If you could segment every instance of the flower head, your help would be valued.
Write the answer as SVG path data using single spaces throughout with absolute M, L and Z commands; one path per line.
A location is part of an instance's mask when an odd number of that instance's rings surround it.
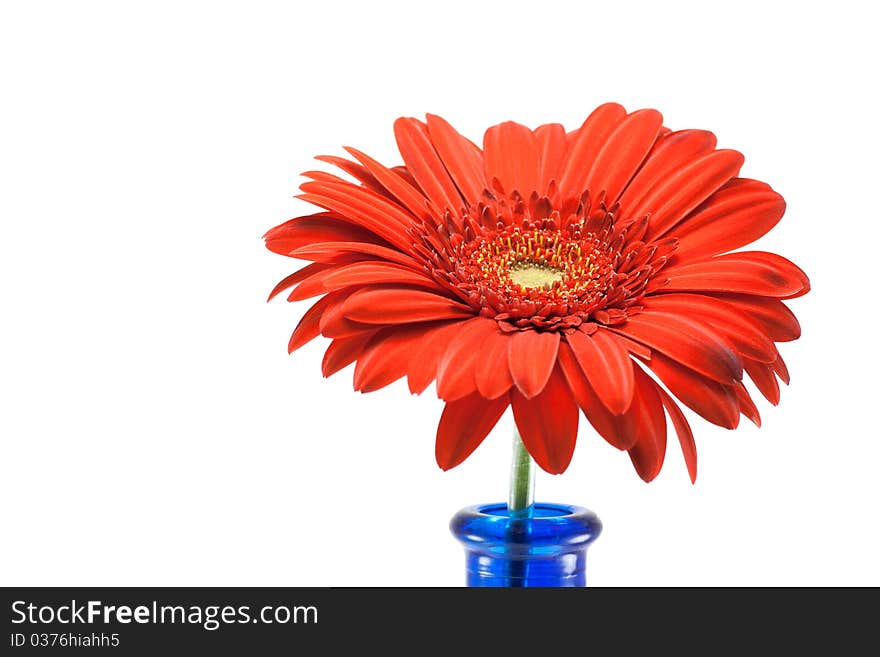
M 325 377 L 355 362 L 354 388 L 369 393 L 406 375 L 412 393 L 422 393 L 435 379 L 438 396 L 446 402 L 437 430 L 436 457 L 442 469 L 454 467 L 472 453 L 510 405 L 527 451 L 546 472 L 563 473 L 572 458 L 581 411 L 608 443 L 628 452 L 639 475 L 648 482 L 659 473 L 666 452 L 667 413 L 677 434 L 692 480 L 696 475 L 696 451 L 692 433 L 678 401 L 716 425 L 735 429 L 742 414 L 759 424 L 758 411 L 742 381 L 744 371 L 772 404 L 779 402 L 778 378 L 788 383 L 788 371 L 774 343 L 796 339 L 801 329 L 783 300 L 806 294 L 810 285 L 804 272 L 783 257 L 762 251 L 736 251 L 769 231 L 783 216 L 785 201 L 765 183 L 737 177 L 744 158 L 736 151 L 715 148 L 715 136 L 704 130 L 669 131 L 656 110 L 627 111 L 616 103 L 601 105 L 574 132 L 552 123 L 533 130 L 510 121 L 488 129 L 481 149 L 437 116 L 398 119 L 393 127 L 404 166 L 388 168 L 354 148 L 347 149 L 354 159 L 319 157 L 355 179 L 355 183 L 322 171 L 307 172 L 300 197 L 324 211 L 292 219 L 265 233 L 266 247 L 277 253 L 313 262 L 278 283 L 269 298 L 293 287 L 289 301 L 321 296 L 297 325 L 288 346 L 291 352 L 319 335 L 332 339 L 323 360 Z

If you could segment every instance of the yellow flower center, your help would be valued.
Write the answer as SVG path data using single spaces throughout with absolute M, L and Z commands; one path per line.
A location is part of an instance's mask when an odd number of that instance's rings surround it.
M 521 260 L 512 264 L 509 269 L 510 280 L 515 284 L 523 288 L 551 289 L 555 283 L 562 282 L 564 273 L 561 269 L 529 260 Z

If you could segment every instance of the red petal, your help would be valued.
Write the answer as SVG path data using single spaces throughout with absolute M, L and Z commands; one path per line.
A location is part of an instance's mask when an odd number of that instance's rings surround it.
M 672 233 L 679 240 L 675 253 L 676 261 L 684 261 L 724 253 L 751 243 L 765 234 L 777 224 L 783 215 L 786 207 L 784 199 L 765 184 L 757 181 L 743 181 L 748 184 L 727 184 L 712 195 L 702 206 L 676 227 Z
M 516 190 L 526 197 L 538 187 L 540 161 L 536 141 L 531 130 L 520 124 L 510 121 L 491 127 L 485 132 L 483 145 L 486 180 L 491 181 L 497 179 L 506 193 Z
M 400 175 L 357 149 L 346 146 L 346 150 L 362 163 L 371 173 L 386 192 L 400 204 L 416 217 L 424 217 L 427 213 L 427 200 L 421 191 L 404 179 Z
M 422 347 L 411 354 L 408 366 L 408 382 L 410 391 L 414 394 L 420 394 L 436 379 L 438 365 L 450 344 L 458 335 L 464 325 L 473 320 L 468 319 L 463 321 L 452 321 L 433 330 L 425 339 Z
M 340 214 L 348 220 L 361 226 L 379 236 L 405 253 L 410 251 L 412 240 L 405 232 L 414 222 L 413 218 L 397 205 L 368 189 L 345 183 L 307 182 L 299 187 L 306 193 L 298 194 L 298 198 Z M 330 241 L 325 239 L 313 241 Z
M 414 118 L 398 118 L 394 124 L 394 130 L 399 150 L 406 164 L 407 171 L 411 174 L 426 195 L 440 211 L 450 210 L 457 217 L 462 206 L 462 200 L 455 186 L 430 140 L 425 125 Z
M 584 191 L 587 177 L 598 154 L 616 128 L 626 117 L 626 111 L 621 105 L 614 103 L 607 103 L 596 108 L 574 134 L 562 172 L 558 187 L 563 198 L 580 195 Z
M 662 291 L 697 291 L 741 293 L 781 298 L 800 296 L 809 291 L 809 281 L 803 271 L 786 259 L 775 254 L 755 251 L 725 254 L 701 261 L 667 267 L 662 271 L 669 282 L 662 286 Z M 659 288 L 649 286 L 649 292 Z
M 435 281 L 424 274 L 402 266 L 389 263 L 367 261 L 339 267 L 324 275 L 323 280 L 324 289 L 329 291 L 349 286 L 385 283 L 406 284 L 415 285 L 428 288 L 443 294 L 446 290 L 438 285 Z
M 324 377 L 328 377 L 342 369 L 353 362 L 362 355 L 364 349 L 376 333 L 376 329 L 343 338 L 334 339 L 326 351 L 322 363 L 322 372 Z
M 321 213 L 313 215 L 298 217 L 290 220 L 269 230 L 264 236 L 267 248 L 272 251 L 284 255 L 290 255 L 292 251 L 306 245 L 316 242 L 359 242 L 376 243 L 379 239 L 377 235 L 361 227 L 335 217 L 327 213 Z
M 449 470 L 464 461 L 486 437 L 505 411 L 509 403 L 507 396 L 493 400 L 486 400 L 477 393 L 467 397 L 446 403 L 438 427 L 435 448 L 436 461 L 443 470 Z
M 344 183 L 346 180 L 336 175 L 323 171 L 312 170 L 303 172 L 299 175 L 317 181 L 329 182 Z
M 743 162 L 743 157 L 740 153 L 730 150 L 718 150 L 707 154 L 693 161 L 678 170 L 661 182 L 635 207 L 624 209 L 627 216 L 637 218 L 647 214 L 651 215 L 647 235 L 648 239 L 655 240 L 662 236 L 726 182 L 736 176 Z
M 672 397 L 658 386 L 657 391 L 660 396 L 663 405 L 672 422 L 679 440 L 680 445 L 691 482 L 695 483 L 697 472 L 697 456 L 696 447 L 692 431 L 686 418 L 681 410 Z
M 347 210 L 343 216 L 350 217 L 379 235 L 380 233 L 371 226 L 385 226 L 404 231 L 413 224 L 414 216 L 399 205 L 386 197 L 372 190 L 345 181 L 335 182 L 316 181 L 303 183 L 300 189 L 310 195 L 318 196 L 334 201 L 336 205 Z M 333 205 L 327 204 L 327 209 L 338 211 Z
M 575 331 L 566 338 L 580 366 L 594 390 L 611 413 L 615 415 L 621 415 L 628 409 L 632 401 L 634 389 L 633 367 L 628 352 L 618 343 L 617 336 L 601 328 L 589 336 L 579 331 Z
M 511 390 L 511 398 L 514 417 L 524 445 L 540 467 L 552 474 L 560 474 L 566 470 L 572 457 L 577 436 L 578 416 L 578 408 L 559 368 L 555 368 L 542 392 L 531 399 L 524 397 L 515 388 Z
M 375 286 L 368 287 L 353 293 L 346 301 L 343 307 L 343 312 L 350 320 L 372 324 L 396 324 L 465 317 L 473 314 L 470 308 L 447 298 L 428 291 L 404 288 Z
M 629 318 L 625 324 L 609 330 L 621 333 L 665 354 L 671 358 L 696 371 L 720 382 L 729 384 L 742 378 L 742 365 L 735 351 L 724 339 L 706 325 L 688 318 L 668 313 L 646 311 Z
M 606 192 L 606 198 L 612 201 L 618 197 L 637 171 L 654 144 L 662 125 L 662 115 L 654 109 L 646 109 L 637 111 L 627 116 L 612 133 L 594 161 L 586 180 L 585 188 L 596 194 L 602 191 Z
M 743 384 L 739 381 L 734 387 L 734 391 L 740 408 L 740 412 L 758 427 L 762 426 L 759 412 L 754 402 Z
M 414 188 L 420 190 L 418 183 L 405 166 L 394 166 L 390 168 L 394 173 L 398 175 Z M 430 199 L 426 198 L 426 203 L 430 203 Z
M 481 196 L 483 190 L 488 187 L 484 174 L 482 154 L 478 147 L 458 133 L 451 125 L 439 116 L 427 114 L 427 126 L 431 141 L 450 175 L 463 196 L 469 205 L 476 205 Z
M 638 474 L 646 482 L 653 480 L 660 471 L 665 457 L 666 445 L 666 420 L 657 384 L 639 368 L 635 368 L 636 394 L 632 409 L 625 417 L 632 416 L 635 432 L 639 437 L 637 442 L 628 452 Z
M 506 393 L 514 383 L 508 365 L 508 352 L 511 336 L 497 332 L 488 336 L 481 348 L 475 368 L 475 382 L 478 390 L 486 399 L 494 399 Z
M 788 307 L 781 300 L 750 295 L 714 293 L 710 295 L 733 305 L 738 311 L 759 324 L 770 339 L 775 342 L 784 342 L 796 340 L 801 336 L 801 330 L 798 320 Z
M 612 415 L 598 397 L 586 378 L 568 343 L 562 342 L 559 349 L 558 358 L 560 368 L 564 375 L 575 400 L 591 424 L 602 437 L 613 446 L 622 450 L 628 450 L 634 445 L 638 437 L 637 433 L 628 429 L 625 416 L 620 417 Z
M 617 333 L 616 336 L 621 345 L 627 350 L 627 352 L 640 358 L 645 361 L 650 360 L 652 352 L 649 348 L 642 344 Z
M 414 350 L 419 350 L 423 344 L 425 334 L 436 326 L 429 324 L 421 324 L 401 327 L 396 326 L 384 328 L 377 333 L 364 351 L 363 355 L 358 359 L 354 374 L 354 388 L 364 393 L 374 391 L 386 386 L 407 374 L 407 368 Z
M 780 392 L 779 385 L 773 370 L 770 366 L 746 358 L 744 361 L 745 370 L 763 396 L 773 405 L 777 405 L 780 400 Z
M 338 338 L 349 337 L 364 332 L 378 330 L 378 326 L 353 321 L 345 317 L 343 310 L 343 302 L 338 302 L 326 310 L 321 317 L 319 327 L 322 335 L 329 338 Z M 350 294 L 350 290 L 346 290 L 343 294 Z
M 334 265 L 323 263 L 312 263 L 287 276 L 278 283 L 273 289 L 269 295 L 267 301 L 270 301 L 281 292 L 299 283 L 312 275 L 322 271 Z
M 437 369 L 437 393 L 440 398 L 448 401 L 458 399 L 471 394 L 476 390 L 475 368 L 478 362 L 481 347 L 490 335 L 497 333 L 497 324 L 494 320 L 478 317 L 462 325 L 454 340 L 439 361 Z
M 327 267 L 313 273 L 298 284 L 290 293 L 286 299 L 290 302 L 301 301 L 312 297 L 321 295 L 328 291 L 324 286 L 324 279 L 333 273 L 340 264 L 335 262 Z M 340 256 L 343 260 L 342 265 L 349 264 L 345 260 L 352 262 L 362 262 L 361 258 L 352 254 L 348 254 L 344 257 Z
M 345 292 L 338 292 L 326 295 L 320 299 L 307 310 L 293 332 L 289 341 L 288 352 L 291 353 L 316 337 L 320 334 L 319 325 L 322 314 L 329 308 L 338 303 L 345 298 Z
M 619 199 L 624 218 L 636 219 L 644 215 L 635 214 L 642 206 L 642 201 L 658 184 L 691 161 L 714 149 L 716 142 L 715 136 L 710 132 L 701 130 L 684 130 L 670 133 L 658 139 L 643 165 Z
M 700 375 L 657 352 L 648 364 L 651 369 L 678 399 L 709 422 L 732 430 L 739 424 L 739 409 L 736 398 L 730 386 L 724 385 Z
M 327 291 L 323 285 L 324 278 L 330 274 L 335 270 L 335 266 L 323 269 L 314 273 L 295 287 L 288 296 L 287 300 L 291 302 L 303 300 L 323 294 Z
M 740 312 L 735 306 L 708 295 L 676 293 L 647 296 L 644 301 L 645 308 L 668 313 L 701 318 L 730 341 L 731 345 L 741 354 L 762 362 L 771 362 L 775 360 L 777 351 L 772 342 L 765 334 L 759 324 Z
M 535 139 L 539 154 L 540 166 L 538 187 L 536 191 L 540 194 L 547 194 L 551 180 L 558 180 L 561 172 L 567 147 L 564 127 L 559 124 L 547 124 L 539 127 L 534 131 Z
M 770 365 L 778 377 L 787 385 L 790 383 L 790 376 L 786 365 L 781 355 L 777 355 L 777 359 Z
M 517 387 L 526 398 L 532 398 L 541 392 L 548 380 L 555 364 L 560 339 L 559 332 L 540 332 L 532 330 L 524 330 L 511 335 L 508 353 L 508 364 L 512 378 Z
M 331 164 L 339 168 L 360 182 L 366 187 L 391 199 L 394 198 L 388 192 L 370 172 L 364 167 L 356 163 L 344 158 L 335 156 L 322 155 L 316 157 L 317 160 Z
M 340 260 L 349 259 L 363 255 L 374 256 L 380 259 L 398 263 L 411 268 L 418 269 L 421 265 L 414 258 L 395 249 L 375 244 L 359 242 L 317 242 L 300 247 L 291 251 L 289 255 L 298 258 L 338 264 Z

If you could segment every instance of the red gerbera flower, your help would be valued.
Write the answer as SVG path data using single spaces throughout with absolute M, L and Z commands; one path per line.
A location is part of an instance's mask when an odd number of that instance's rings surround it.
M 677 433 L 691 478 L 696 476 L 696 450 L 691 430 L 674 397 L 713 424 L 733 429 L 742 415 L 759 424 L 758 411 L 742 381 L 744 370 L 771 404 L 779 402 L 778 378 L 788 383 L 788 371 L 774 343 L 798 338 L 799 323 L 782 301 L 808 292 L 808 276 L 784 257 L 761 251 L 735 251 L 769 231 L 783 216 L 785 201 L 764 182 L 737 177 L 744 156 L 733 150 L 717 149 L 714 134 L 701 130 L 669 131 L 655 109 L 628 112 L 613 102 L 597 108 L 576 131 L 555 123 L 534 130 L 510 121 L 488 129 L 481 149 L 436 116 L 398 119 L 393 127 L 404 166 L 388 168 L 351 147 L 353 160 L 319 156 L 359 181 L 355 184 L 321 171 L 309 171 L 300 198 L 326 210 L 287 221 L 264 235 L 269 250 L 313 262 L 280 282 L 269 297 L 292 287 L 290 302 L 323 295 L 305 314 L 289 341 L 291 352 L 320 334 L 332 339 L 322 365 L 326 377 L 355 361 L 354 388 L 368 393 L 407 375 L 410 391 L 419 394 L 435 379 L 438 394 L 446 403 L 437 431 L 436 458 L 442 469 L 453 468 L 471 454 L 510 405 L 525 446 L 543 470 L 559 474 L 567 468 L 574 450 L 580 410 L 610 444 L 628 452 L 639 475 L 648 482 L 660 472 L 666 449 L 666 413 Z

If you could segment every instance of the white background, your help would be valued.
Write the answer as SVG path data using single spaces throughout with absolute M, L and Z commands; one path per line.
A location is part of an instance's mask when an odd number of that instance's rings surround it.
M 265 230 L 311 208 L 294 198 L 302 170 L 327 167 L 310 159 L 351 144 L 389 164 L 399 163 L 391 129 L 396 116 L 439 113 L 477 142 L 487 126 L 510 118 L 534 126 L 555 120 L 575 128 L 596 105 L 609 100 L 662 110 L 669 128 L 706 128 L 747 157 L 743 175 L 769 181 L 789 202 L 783 222 L 758 246 L 785 254 L 809 272 L 814 291 L 791 304 L 803 324 L 803 338 L 780 347 L 793 376 L 778 408 L 759 402 L 765 425 L 725 432 L 692 417 L 699 451 L 699 478 L 692 487 L 673 435 L 663 472 L 651 485 L 639 481 L 627 459 L 583 425 L 572 466 L 563 476 L 538 475 L 538 499 L 589 506 L 604 520 L 605 531 L 590 550 L 588 576 L 592 585 L 880 585 L 877 472 L 880 456 L 877 423 L 877 163 L 876 40 L 868 3 L 570 3 L 464 2 L 430 6 L 412 2 L 4 2 L 0 14 L 0 205 L 3 322 L 0 326 L 0 585 L 461 585 L 463 553 L 446 528 L 450 516 L 464 505 L 505 499 L 512 419 L 508 416 L 461 467 L 443 474 L 433 462 L 434 432 L 442 407 L 432 390 L 411 398 L 403 382 L 369 396 L 351 392 L 351 368 L 325 381 L 320 374 L 323 339 L 287 357 L 286 340 L 308 303 L 264 302 L 270 288 L 299 264 L 263 249 Z

